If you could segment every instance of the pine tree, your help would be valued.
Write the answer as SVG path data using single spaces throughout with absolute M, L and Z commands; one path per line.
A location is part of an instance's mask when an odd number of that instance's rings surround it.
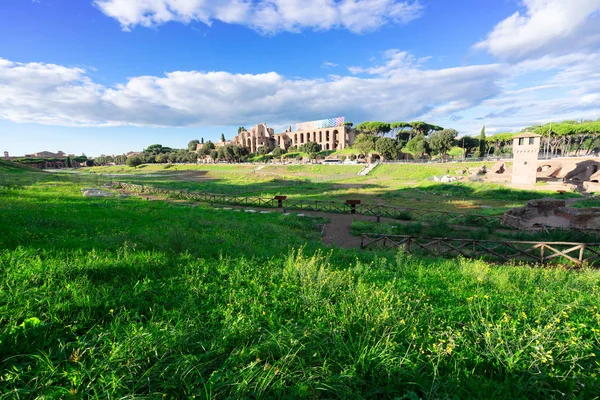
M 485 124 L 482 128 L 479 139 L 479 157 L 485 157 L 486 149 L 486 145 Z
M 224 142 L 225 142 L 225 136 L 223 132 L 221 135 L 221 141 Z

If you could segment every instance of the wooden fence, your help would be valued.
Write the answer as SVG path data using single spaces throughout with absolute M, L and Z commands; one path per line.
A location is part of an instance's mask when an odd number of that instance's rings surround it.
M 451 225 L 462 225 L 496 229 L 497 228 L 522 229 L 518 219 L 504 220 L 499 216 L 493 216 L 474 214 L 464 214 L 452 212 L 380 205 L 362 204 L 348 204 L 338 201 L 287 199 L 281 201 L 281 207 L 287 210 L 308 211 L 335 213 L 355 214 L 384 217 L 401 220 L 419 221 L 429 223 L 445 223 Z M 273 208 L 279 207 L 279 202 L 272 197 L 249 196 L 236 194 L 217 194 L 157 188 L 151 186 L 134 184 L 122 182 L 111 182 L 115 186 L 134 192 L 154 194 L 175 198 L 193 200 L 213 204 L 234 205 Z M 533 231 L 540 231 L 544 230 L 578 232 L 586 235 L 593 239 L 600 238 L 600 229 L 587 229 L 548 227 L 527 229 Z
M 385 217 L 396 219 L 432 222 L 444 222 L 450 224 L 479 226 L 484 227 L 499 227 L 503 226 L 500 216 L 491 216 L 471 214 L 464 214 L 442 211 L 438 211 L 381 205 L 361 204 L 355 204 L 354 209 L 356 214 Z M 116 186 L 134 192 L 139 192 L 162 195 L 177 198 L 193 200 L 215 204 L 222 204 L 261 207 L 278 207 L 278 202 L 271 197 L 267 197 L 203 193 L 164 189 L 122 182 L 112 182 Z M 310 211 L 337 213 L 352 213 L 353 206 L 339 201 L 288 199 L 282 201 L 282 207 L 289 210 Z M 516 225 L 509 228 L 518 228 Z
M 545 265 L 549 264 L 570 265 L 580 266 L 585 265 L 596 266 L 600 259 L 600 243 L 546 242 L 523 241 L 483 240 L 444 238 L 436 238 L 418 237 L 407 235 L 362 234 L 361 249 L 384 249 L 388 248 L 401 249 L 410 254 L 416 254 L 449 257 L 463 256 L 467 258 L 481 258 L 504 262 L 519 261 L 527 263 Z

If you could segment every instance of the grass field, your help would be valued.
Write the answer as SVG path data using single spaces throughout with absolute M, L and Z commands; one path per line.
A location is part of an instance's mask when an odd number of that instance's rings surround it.
M 30 185 L 4 185 L 0 190 L 0 361 L 0 398 L 387 398 L 592 398 L 600 394 L 600 315 L 600 277 L 596 271 L 586 270 L 576 273 L 559 269 L 535 269 L 521 266 L 492 267 L 480 261 L 428 259 L 389 253 L 371 253 L 322 247 L 315 221 L 278 214 L 253 214 L 135 198 L 85 198 L 81 194 L 82 183 L 46 174 Z M 7 176 L 21 175 L 7 170 Z
M 258 165 L 245 164 L 239 165 L 149 165 L 136 169 L 122 166 L 112 167 L 95 167 L 83 173 L 92 172 L 96 175 L 111 174 L 110 178 L 135 183 L 142 183 L 159 187 L 224 194 L 234 194 L 271 197 L 275 195 L 286 195 L 291 198 L 314 200 L 327 200 L 344 201 L 348 199 L 359 199 L 368 204 L 381 204 L 393 206 L 494 215 L 525 204 L 528 200 L 545 197 L 556 197 L 558 193 L 548 190 L 525 191 L 507 188 L 498 184 L 471 182 L 459 182 L 451 184 L 441 184 L 429 180 L 433 176 L 441 176 L 447 173 L 480 166 L 482 163 L 450 163 L 444 164 L 383 164 L 366 177 L 356 175 L 362 167 L 357 165 L 267 165 L 258 170 Z M 578 194 L 566 194 L 571 197 Z

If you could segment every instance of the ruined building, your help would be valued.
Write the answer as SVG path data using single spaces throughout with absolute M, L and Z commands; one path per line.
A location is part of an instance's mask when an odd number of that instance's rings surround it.
M 275 133 L 273 128 L 268 128 L 266 123 L 262 123 L 255 126 L 249 130 L 242 131 L 230 141 L 222 142 L 218 142 L 217 146 L 224 146 L 230 144 L 247 148 L 252 153 L 256 153 L 260 147 L 267 147 L 269 153 L 277 146 L 284 150 L 288 150 L 292 146 L 300 146 L 309 142 L 315 142 L 321 145 L 322 150 L 340 150 L 352 145 L 356 137 L 356 132 L 351 128 L 345 125 L 343 117 L 329 119 L 306 122 L 296 124 L 296 130 L 293 132 L 291 126 L 281 133 Z M 200 143 L 196 149 L 200 149 L 204 146 Z
M 541 136 L 533 133 L 524 133 L 513 137 L 513 160 L 512 183 L 517 184 L 535 184 L 537 175 L 538 163 L 538 157 L 540 146 L 540 140 Z

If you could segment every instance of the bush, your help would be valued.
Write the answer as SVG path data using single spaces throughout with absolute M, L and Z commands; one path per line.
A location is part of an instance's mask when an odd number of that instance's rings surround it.
M 127 158 L 126 163 L 127 166 L 135 168 L 143 163 L 140 157 L 136 155 L 137 156 L 131 156 Z

